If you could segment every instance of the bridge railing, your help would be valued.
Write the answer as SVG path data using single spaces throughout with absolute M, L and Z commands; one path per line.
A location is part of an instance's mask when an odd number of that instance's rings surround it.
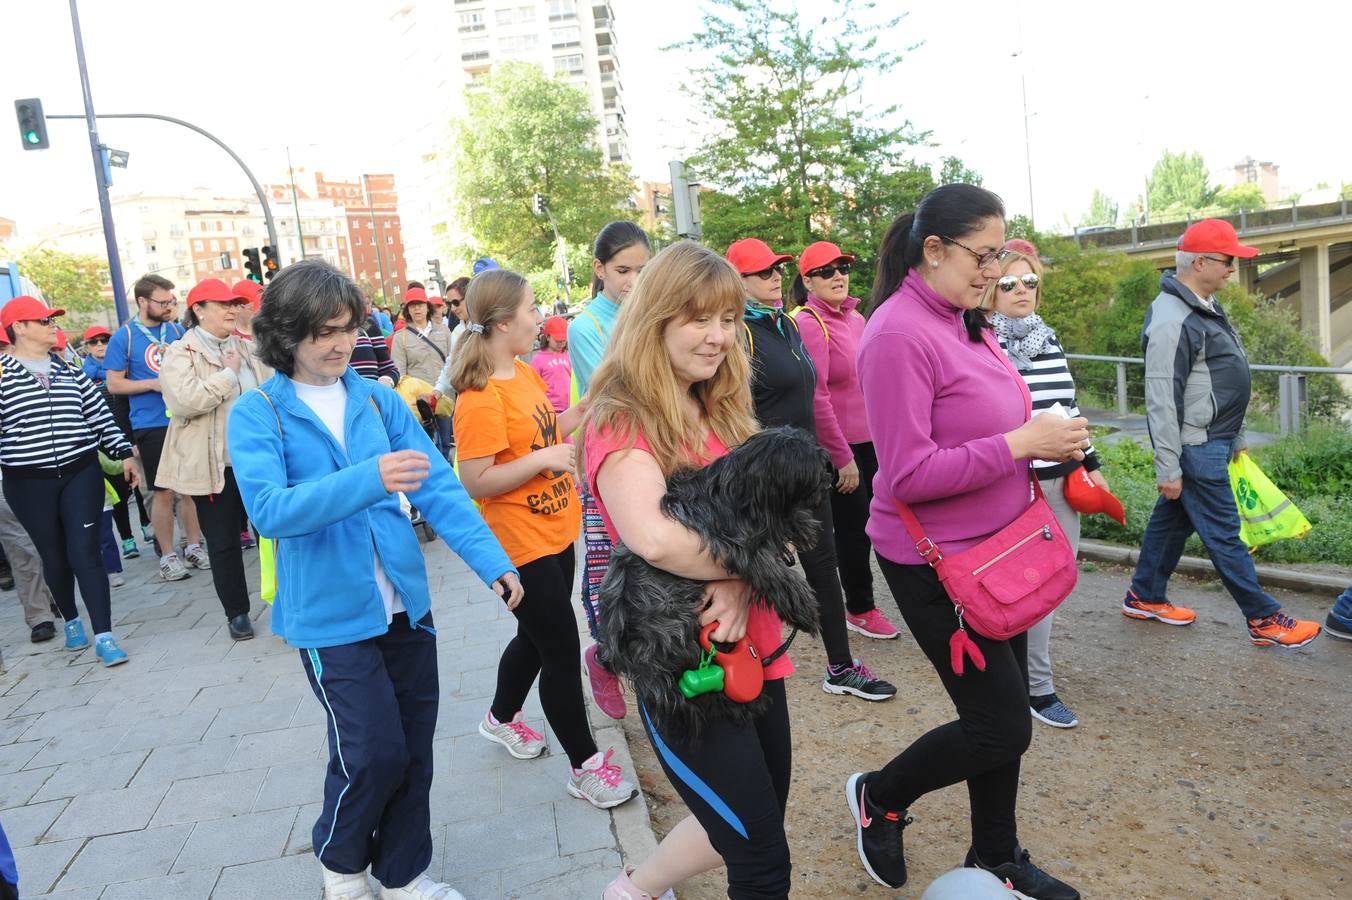
M 1278 425 L 1281 436 L 1303 432 L 1308 414 L 1307 399 L 1307 376 L 1312 375 L 1352 376 L 1352 368 L 1250 364 L 1250 371 L 1278 373 Z M 1116 407 L 1119 414 L 1125 415 L 1131 412 L 1127 372 L 1128 366 L 1145 366 L 1144 358 L 1066 353 L 1067 360 L 1114 364 Z
M 1261 210 L 1247 211 L 1217 217 L 1231 223 L 1240 235 L 1289 230 L 1296 227 L 1332 224 L 1352 219 L 1352 205 L 1346 197 L 1334 202 L 1301 206 L 1294 202 Z M 1134 222 L 1127 228 L 1104 228 L 1076 229 L 1075 238 L 1082 250 L 1092 247 L 1107 249 L 1149 246 L 1171 246 L 1195 218 L 1190 215 L 1184 219 L 1161 223 L 1139 224 Z

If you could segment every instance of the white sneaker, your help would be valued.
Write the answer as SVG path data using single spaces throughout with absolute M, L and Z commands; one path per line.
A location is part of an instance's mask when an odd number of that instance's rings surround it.
M 380 893 L 380 900 L 464 900 L 463 895 L 448 884 L 433 881 L 430 877 L 422 876 L 403 888 L 394 888 L 382 887 Z
M 194 546 L 185 546 L 183 553 L 183 557 L 187 564 L 201 570 L 209 570 L 211 566 L 207 551 L 199 544 Z
M 518 711 L 510 722 L 500 723 L 495 720 L 490 710 L 477 728 L 482 736 L 503 746 L 517 759 L 531 759 L 539 757 L 545 749 L 545 738 L 524 723 L 522 711 Z
M 159 578 L 163 581 L 179 581 L 192 577 L 176 554 L 171 554 L 161 560 L 159 567 Z
M 376 900 L 372 891 L 365 871 L 354 874 L 344 874 L 331 871 L 321 864 L 324 884 L 324 900 Z
M 109 576 L 109 584 L 112 589 L 126 585 L 125 577 L 120 573 L 111 573 Z
M 615 750 L 611 749 L 597 753 L 583 763 L 581 768 L 571 770 L 567 790 L 572 796 L 586 800 L 599 809 L 607 809 L 623 804 L 638 794 L 634 784 L 623 779 L 620 766 L 609 763 Z

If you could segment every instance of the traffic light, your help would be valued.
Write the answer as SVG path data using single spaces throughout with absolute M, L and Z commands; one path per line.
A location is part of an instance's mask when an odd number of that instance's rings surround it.
M 49 145 L 45 118 L 40 100 L 36 98 L 15 100 L 15 107 L 24 150 L 34 150 L 47 149 Z
M 533 195 L 533 209 L 536 215 L 545 215 L 547 208 L 546 201 L 544 195 L 537 193 Z
M 242 252 L 245 261 L 244 264 L 248 279 L 257 283 L 263 283 L 263 276 L 262 265 L 260 261 L 260 251 L 256 248 L 246 248 Z
M 428 259 L 427 264 L 431 273 L 430 280 L 434 281 L 439 287 L 442 295 L 445 296 L 445 282 L 443 278 L 439 259 Z
M 263 267 L 265 271 L 265 278 L 270 281 L 275 277 L 280 267 L 276 249 L 274 246 L 268 245 L 262 246 L 263 262 Z

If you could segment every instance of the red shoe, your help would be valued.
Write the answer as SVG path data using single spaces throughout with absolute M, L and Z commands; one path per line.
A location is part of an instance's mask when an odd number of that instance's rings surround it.
M 1150 603 L 1137 598 L 1135 594 L 1129 590 L 1124 599 L 1122 607 L 1123 614 L 1130 618 L 1145 620 L 1153 619 L 1170 625 L 1181 626 L 1192 624 L 1197 614 L 1191 609 L 1176 606 L 1169 602 L 1157 603 Z
M 847 629 L 870 638 L 884 640 L 895 639 L 898 635 L 898 629 L 876 608 L 861 615 L 846 614 Z
M 618 677 L 603 666 L 597 659 L 598 645 L 594 644 L 585 649 L 584 657 L 593 697 L 599 709 L 610 718 L 619 720 L 625 717 L 627 710 L 627 705 L 622 693 L 621 683 Z

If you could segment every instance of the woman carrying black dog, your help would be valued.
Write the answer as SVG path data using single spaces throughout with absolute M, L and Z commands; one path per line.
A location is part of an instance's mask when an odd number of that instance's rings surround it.
M 591 384 L 586 449 L 587 472 L 609 535 L 653 566 L 683 577 L 709 581 L 701 623 L 716 621 L 715 641 L 735 641 L 746 635 L 767 656 L 782 644 L 782 624 L 772 610 L 753 604 L 746 584 L 732 578 L 702 549 L 700 536 L 660 512 L 668 476 L 679 468 L 708 464 L 755 433 L 747 356 L 736 349 L 744 301 L 741 279 L 728 263 L 707 248 L 685 241 L 663 251 L 649 264 L 617 320 L 608 351 Z M 730 898 L 777 898 L 789 895 L 791 863 L 783 822 L 791 771 L 790 727 L 783 680 L 794 669 L 786 654 L 765 667 L 765 690 L 772 702 L 752 724 L 711 723 L 694 742 L 689 735 L 661 731 L 640 705 L 645 728 L 669 780 L 694 814 L 675 826 L 652 857 L 632 872 L 622 872 L 603 894 L 607 900 L 647 900 L 692 876 L 726 863 Z

